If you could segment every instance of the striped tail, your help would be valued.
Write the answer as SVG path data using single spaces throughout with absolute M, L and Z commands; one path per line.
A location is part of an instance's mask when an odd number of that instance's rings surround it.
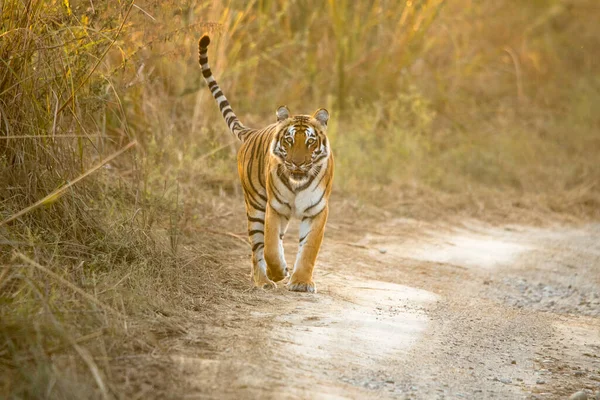
M 228 101 L 213 76 L 208 61 L 207 53 L 210 40 L 209 35 L 203 35 L 199 42 L 199 63 L 202 69 L 202 73 L 204 78 L 207 83 L 210 90 L 218 105 L 224 119 L 230 130 L 240 141 L 244 141 L 245 136 L 250 130 L 241 123 L 236 115 L 233 111 Z

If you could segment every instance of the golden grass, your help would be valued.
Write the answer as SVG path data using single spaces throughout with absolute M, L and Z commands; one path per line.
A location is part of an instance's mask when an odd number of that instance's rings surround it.
M 250 127 L 271 123 L 276 106 L 286 103 L 293 112 L 304 113 L 326 106 L 332 114 L 330 133 L 337 162 L 334 198 L 351 198 L 362 216 L 376 217 L 380 206 L 398 215 L 426 218 L 466 215 L 498 221 L 514 220 L 540 222 L 550 218 L 579 221 L 600 217 L 600 115 L 600 72 L 592 51 L 600 45 L 593 0 L 521 3 L 425 0 L 404 2 L 386 0 L 360 1 L 203 1 L 191 5 L 173 1 L 105 2 L 33 1 L 7 0 L 0 4 L 0 219 L 0 331 L 0 397 L 112 398 L 144 393 L 144 381 L 161 381 L 154 396 L 181 391 L 177 376 L 167 369 L 170 339 L 185 334 L 190 326 L 215 322 L 223 305 L 258 296 L 247 289 L 243 214 L 236 173 L 235 148 L 196 64 L 196 39 L 207 30 L 214 36 L 209 55 L 215 74 L 238 115 Z M 139 144 L 131 152 L 117 153 L 134 141 Z M 211 347 L 202 341 L 198 351 Z

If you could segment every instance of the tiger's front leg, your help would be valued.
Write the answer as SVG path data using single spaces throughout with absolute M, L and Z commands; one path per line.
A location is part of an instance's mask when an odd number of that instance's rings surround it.
M 267 274 L 268 278 L 276 282 L 282 280 L 288 276 L 287 266 L 284 255 L 283 242 L 283 238 L 289 222 L 289 217 L 279 214 L 269 203 L 266 210 L 265 227 L 265 258 L 267 265 Z
M 303 218 L 300 224 L 299 248 L 293 272 L 287 286 L 289 290 L 294 291 L 316 293 L 316 286 L 312 279 L 314 267 L 324 234 L 324 230 L 328 214 L 328 206 L 324 206 L 326 207 L 317 215 L 311 218 L 307 217 Z
M 256 210 L 250 207 L 247 207 L 248 219 L 248 229 L 249 237 L 252 248 L 252 278 L 255 286 L 267 289 L 270 288 L 276 288 L 276 284 L 267 276 L 267 266 L 264 255 L 265 243 L 264 235 L 265 227 L 265 213 L 259 210 Z

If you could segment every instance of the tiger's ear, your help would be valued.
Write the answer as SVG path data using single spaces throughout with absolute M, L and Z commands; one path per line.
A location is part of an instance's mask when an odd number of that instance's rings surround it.
M 322 108 L 320 108 L 313 114 L 313 118 L 314 118 L 322 124 L 322 125 L 326 127 L 329 119 L 329 113 L 326 109 Z
M 288 118 L 289 118 L 290 114 L 290 112 L 286 105 L 278 107 L 278 108 L 276 112 L 277 120 L 277 122 L 279 122 Z

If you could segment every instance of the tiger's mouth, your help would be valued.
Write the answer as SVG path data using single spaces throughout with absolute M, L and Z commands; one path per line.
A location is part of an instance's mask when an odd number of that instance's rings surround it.
M 306 177 L 307 175 L 307 173 L 303 171 L 292 171 L 290 174 L 291 177 L 295 180 L 300 180 Z
M 289 178 L 290 178 L 296 181 L 303 180 L 307 178 L 311 172 L 311 165 L 306 165 L 298 166 L 288 162 L 284 162 L 285 169 Z
M 302 180 L 307 178 L 309 174 L 310 168 L 299 168 L 295 167 L 297 168 L 288 168 L 288 171 L 290 178 L 297 181 Z

